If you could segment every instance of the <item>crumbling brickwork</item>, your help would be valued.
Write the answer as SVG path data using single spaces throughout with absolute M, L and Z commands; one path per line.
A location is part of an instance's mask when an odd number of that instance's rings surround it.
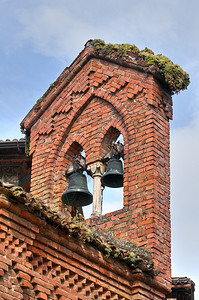
M 114 236 L 119 239 L 135 243 L 139 246 L 151 251 L 154 260 L 155 266 L 161 273 L 157 276 L 160 283 L 169 287 L 171 279 L 170 258 L 170 181 L 169 120 L 172 116 L 172 102 L 170 94 L 154 75 L 132 62 L 124 64 L 117 60 L 98 57 L 89 42 L 84 50 L 78 56 L 72 65 L 63 72 L 54 84 L 33 108 L 22 122 L 23 127 L 30 133 L 30 152 L 32 156 L 31 193 L 35 196 L 44 198 L 54 210 L 62 209 L 61 196 L 66 189 L 65 171 L 71 163 L 73 155 L 85 150 L 87 164 L 100 160 L 108 151 L 110 142 L 122 134 L 124 139 L 124 192 L 123 209 L 98 218 L 91 218 L 87 222 L 106 231 L 112 231 Z

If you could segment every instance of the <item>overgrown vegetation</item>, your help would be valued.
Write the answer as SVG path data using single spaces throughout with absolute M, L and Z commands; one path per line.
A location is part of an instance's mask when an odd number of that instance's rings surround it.
M 122 57 L 120 58 L 128 59 L 134 53 L 133 59 L 138 63 L 144 63 L 146 67 L 146 71 L 151 71 L 151 66 L 153 66 L 155 71 L 159 73 L 162 78 L 165 82 L 171 94 L 179 93 L 181 90 L 185 90 L 188 86 L 190 82 L 189 75 L 184 71 L 182 69 L 179 65 L 175 64 L 167 57 L 160 54 L 155 55 L 153 51 L 147 48 L 143 50 L 139 50 L 138 46 L 127 44 L 107 44 L 102 40 L 96 38 L 93 42 L 93 45 L 97 53 L 107 56 L 114 55 Z
M 128 51 L 133 52 L 139 52 L 139 50 L 137 46 L 129 44 L 113 44 L 109 43 L 107 44 L 102 40 L 98 39 L 94 39 L 96 40 L 93 40 L 93 43 L 95 50 L 101 50 L 103 54 L 110 54 L 111 52 L 115 52 L 121 56 L 128 56 Z
M 27 156 L 29 155 L 30 143 L 30 132 L 25 129 L 21 126 L 21 131 L 25 136 L 25 152 Z
M 43 96 L 39 98 L 36 102 L 36 104 L 40 105 L 39 104 L 44 100 L 44 97 Z
M 55 83 L 51 83 L 50 85 L 50 89 L 51 88 L 55 87 Z

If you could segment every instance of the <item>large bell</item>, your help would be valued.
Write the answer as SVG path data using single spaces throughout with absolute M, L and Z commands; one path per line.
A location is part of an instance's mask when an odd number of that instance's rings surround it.
M 123 186 L 123 168 L 122 161 L 118 159 L 114 158 L 113 158 L 109 160 L 106 171 L 102 177 L 102 184 L 105 186 L 114 188 L 118 188 Z
M 71 175 L 69 179 L 69 183 L 67 191 L 63 193 L 62 198 L 62 202 L 65 204 L 75 207 L 80 207 L 88 205 L 92 203 L 93 196 L 92 195 L 88 190 L 86 177 L 84 174 L 76 172 Z

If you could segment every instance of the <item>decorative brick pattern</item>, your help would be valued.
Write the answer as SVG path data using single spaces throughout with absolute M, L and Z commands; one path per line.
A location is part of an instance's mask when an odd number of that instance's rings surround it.
M 0 203 L 0 298 L 12 300 L 17 299 L 52 299 L 56 300 L 65 299 L 116 299 L 120 300 L 135 299 L 145 299 L 139 298 L 139 294 L 150 295 L 151 299 L 163 299 L 163 287 L 159 285 L 155 279 L 150 279 L 141 272 L 146 286 L 140 289 L 138 281 L 129 268 L 113 259 L 107 258 L 95 249 L 78 241 L 55 229 L 43 221 L 35 217 L 31 217 L 30 213 L 18 207 L 12 206 L 12 212 L 2 207 L 6 205 L 9 207 L 9 203 L 1 195 Z M 133 286 L 135 284 L 139 292 L 138 294 Z
M 55 87 L 46 93 L 44 101 L 34 107 L 22 122 L 25 129 L 30 131 L 30 153 L 32 157 L 31 191 L 34 196 L 41 197 L 55 210 L 63 210 L 61 195 L 66 189 L 65 171 L 71 163 L 72 155 L 84 150 L 86 155 L 87 165 L 99 160 L 106 154 L 110 141 L 116 139 L 120 133 L 124 136 L 124 206 L 121 210 L 107 214 L 103 217 L 86 220 L 93 226 L 98 226 L 101 230 L 112 231 L 114 236 L 119 239 L 132 242 L 151 251 L 156 268 L 160 271 L 158 278 L 160 283 L 169 287 L 171 282 L 170 245 L 170 166 L 169 135 L 169 121 L 172 117 L 172 100 L 170 95 L 152 75 L 130 65 L 123 65 L 117 61 L 105 60 L 94 55 L 94 49 L 88 45 L 80 54 L 71 66 L 62 73 L 55 83 Z

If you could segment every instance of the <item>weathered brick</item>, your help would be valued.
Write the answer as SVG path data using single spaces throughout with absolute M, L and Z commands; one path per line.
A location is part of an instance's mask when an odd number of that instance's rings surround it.
M 21 285 L 22 289 L 27 289 L 27 288 L 31 290 L 33 289 L 33 288 L 32 284 L 28 281 L 24 279 L 23 278 L 20 282 L 20 287 Z
M 46 300 L 47 300 L 47 295 L 45 293 L 39 292 L 37 296 L 37 299 Z
M 51 89 L 42 104 L 42 108 L 37 112 L 34 108 L 24 120 L 24 127 L 30 131 L 30 152 L 32 156 L 31 187 L 31 193 L 35 196 L 41 197 L 50 207 L 62 209 L 61 196 L 66 188 L 65 171 L 72 162 L 72 157 L 84 149 L 86 156 L 87 164 L 100 160 L 110 149 L 108 145 L 122 133 L 125 145 L 124 166 L 124 208 L 96 219 L 86 220 L 93 226 L 98 226 L 99 230 L 113 231 L 114 235 L 123 241 L 128 239 L 151 251 L 157 269 L 164 270 L 157 279 L 166 286 L 169 286 L 170 262 L 170 226 L 169 203 L 169 130 L 168 114 L 163 108 L 163 98 L 171 105 L 171 98 L 156 81 L 153 76 L 139 70 L 89 56 L 93 51 L 91 47 L 83 50 L 72 65 L 61 74 L 56 84 L 56 95 Z M 17 274 L 17 278 L 26 284 L 27 278 L 32 278 L 31 284 L 37 292 L 36 299 L 46 299 L 56 285 L 55 294 L 63 290 L 59 280 L 67 282 L 72 286 L 81 281 L 74 270 L 78 265 L 79 254 L 74 253 L 73 262 L 70 258 L 65 259 L 59 244 L 64 237 L 57 237 L 57 241 L 45 240 L 45 228 L 33 225 L 36 221 L 34 216 L 22 211 L 19 217 L 8 213 L 3 215 L 0 227 L 2 241 L 6 240 L 0 250 L 3 256 L 6 252 L 10 260 L 14 255 L 12 251 L 17 255 L 13 269 Z M 146 293 L 139 287 L 135 299 L 153 298 L 146 288 Z M 58 293 L 62 297 L 77 297 L 76 290 L 71 287 L 71 293 L 67 291 Z M 95 269 L 86 259 L 80 262 L 90 269 Z M 72 273 L 62 270 L 73 264 Z M 6 233 L 16 238 L 15 242 L 6 238 Z M 100 268 L 102 275 L 110 276 L 107 270 Z M 19 243 L 22 239 L 27 246 L 23 246 Z M 76 250 L 82 251 L 82 247 L 77 245 Z M 106 297 L 112 297 L 108 290 Z M 79 289 L 84 288 L 81 284 L 77 285 Z M 68 207 L 68 214 L 73 210 Z M 73 243 L 68 242 L 68 248 Z M 4 264 L 7 269 L 10 264 Z M 95 256 L 94 252 L 91 257 Z
M 31 280 L 31 276 L 28 275 L 28 274 L 21 271 L 19 271 L 18 275 L 17 273 L 17 278 L 22 279 L 26 279 L 24 280 L 30 281 Z

